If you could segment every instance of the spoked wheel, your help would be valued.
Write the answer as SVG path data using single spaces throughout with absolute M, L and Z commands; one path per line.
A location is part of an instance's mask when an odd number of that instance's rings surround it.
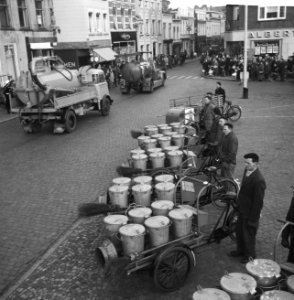
M 234 121 L 235 121 L 239 120 L 242 114 L 242 111 L 240 106 L 235 105 L 231 106 L 228 110 L 227 115 L 229 120 Z
M 227 194 L 232 194 L 230 195 L 236 194 L 237 196 L 238 192 L 238 188 L 239 189 L 237 184 L 234 180 L 228 179 L 222 179 L 217 183 L 211 187 L 211 194 L 210 192 L 211 201 L 215 206 L 219 208 L 223 208 L 228 205 L 227 201 L 224 201 Z
M 185 282 L 191 270 L 193 262 L 193 258 L 192 254 L 190 250 L 179 246 L 175 247 L 169 248 L 162 252 L 157 258 L 155 262 L 153 278 L 154 278 L 154 282 L 157 287 L 162 290 L 168 292 L 174 291 L 181 287 Z
M 230 238 L 234 241 L 236 241 L 236 227 L 238 219 L 238 214 L 236 210 L 232 210 L 228 216 L 226 223 L 226 224 Z

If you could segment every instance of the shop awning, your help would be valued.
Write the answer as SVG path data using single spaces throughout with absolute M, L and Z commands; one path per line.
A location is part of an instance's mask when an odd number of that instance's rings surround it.
M 30 48 L 34 50 L 43 49 L 50 49 L 54 48 L 52 47 L 50 42 L 44 42 L 42 43 L 30 43 Z
M 93 48 L 93 51 L 94 57 L 98 57 L 99 61 L 98 59 L 98 62 L 109 61 L 115 60 L 117 53 L 115 52 L 110 48 Z M 97 60 L 97 59 L 95 60 L 96 62 Z

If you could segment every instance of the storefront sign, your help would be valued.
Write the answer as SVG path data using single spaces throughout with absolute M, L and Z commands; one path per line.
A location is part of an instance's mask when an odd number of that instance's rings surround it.
M 279 47 L 277 46 L 273 46 L 273 52 L 271 53 L 279 53 Z
M 285 30 L 281 31 L 270 31 L 254 32 L 250 32 L 249 34 L 249 38 L 275 38 L 290 37 L 294 37 L 294 30 Z
M 256 45 L 255 50 L 255 55 L 260 55 L 260 47 L 257 47 Z
M 260 53 L 262 54 L 266 54 L 267 47 L 265 46 L 261 46 L 260 49 Z
M 267 53 L 273 53 L 273 46 L 272 45 L 268 45 L 267 48 Z

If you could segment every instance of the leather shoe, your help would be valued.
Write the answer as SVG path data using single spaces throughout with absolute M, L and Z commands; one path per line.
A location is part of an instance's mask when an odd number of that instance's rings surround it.
M 238 251 L 234 250 L 235 251 L 232 251 L 228 254 L 232 257 L 240 257 L 244 255 L 244 254 Z
M 256 258 L 255 257 L 251 257 L 245 256 L 239 261 L 243 264 L 246 264 L 252 260 Z

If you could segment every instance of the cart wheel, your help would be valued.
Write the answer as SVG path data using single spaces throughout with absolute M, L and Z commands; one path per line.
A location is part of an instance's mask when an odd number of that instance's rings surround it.
M 234 241 L 236 241 L 236 226 L 238 219 L 238 214 L 236 210 L 232 210 L 229 214 L 227 219 L 226 224 L 230 238 Z
M 224 201 L 225 195 L 228 193 L 233 193 L 237 195 L 238 193 L 238 187 L 237 183 L 233 180 L 229 179 L 221 179 L 216 186 L 212 186 L 211 189 L 210 198 L 211 196 L 211 202 L 217 207 L 222 209 L 228 205 L 227 201 Z
M 65 126 L 65 130 L 67 133 L 71 133 L 72 132 L 76 129 L 77 123 L 77 118 L 75 113 L 72 109 L 68 109 L 65 114 L 64 118 Z
M 154 272 L 153 277 L 155 285 L 162 290 L 168 292 L 176 290 L 182 286 L 186 280 L 191 270 L 193 263 L 193 258 L 191 250 L 178 246 L 177 247 L 169 248 L 159 254 L 155 261 Z
M 152 170 L 150 176 L 154 179 L 156 176 L 161 175 L 165 175 L 165 174 L 169 175 L 173 175 L 173 176 L 175 175 L 173 171 L 169 169 L 165 168 L 159 168 L 161 169 L 157 169 L 153 171 Z
M 101 112 L 102 116 L 107 116 L 109 114 L 110 108 L 110 102 L 108 98 L 107 97 L 103 97 L 103 99 L 101 101 Z
M 227 114 L 228 118 L 232 121 L 236 121 L 239 120 L 242 114 L 242 111 L 240 106 L 232 105 L 234 106 L 231 106 L 228 110 Z

